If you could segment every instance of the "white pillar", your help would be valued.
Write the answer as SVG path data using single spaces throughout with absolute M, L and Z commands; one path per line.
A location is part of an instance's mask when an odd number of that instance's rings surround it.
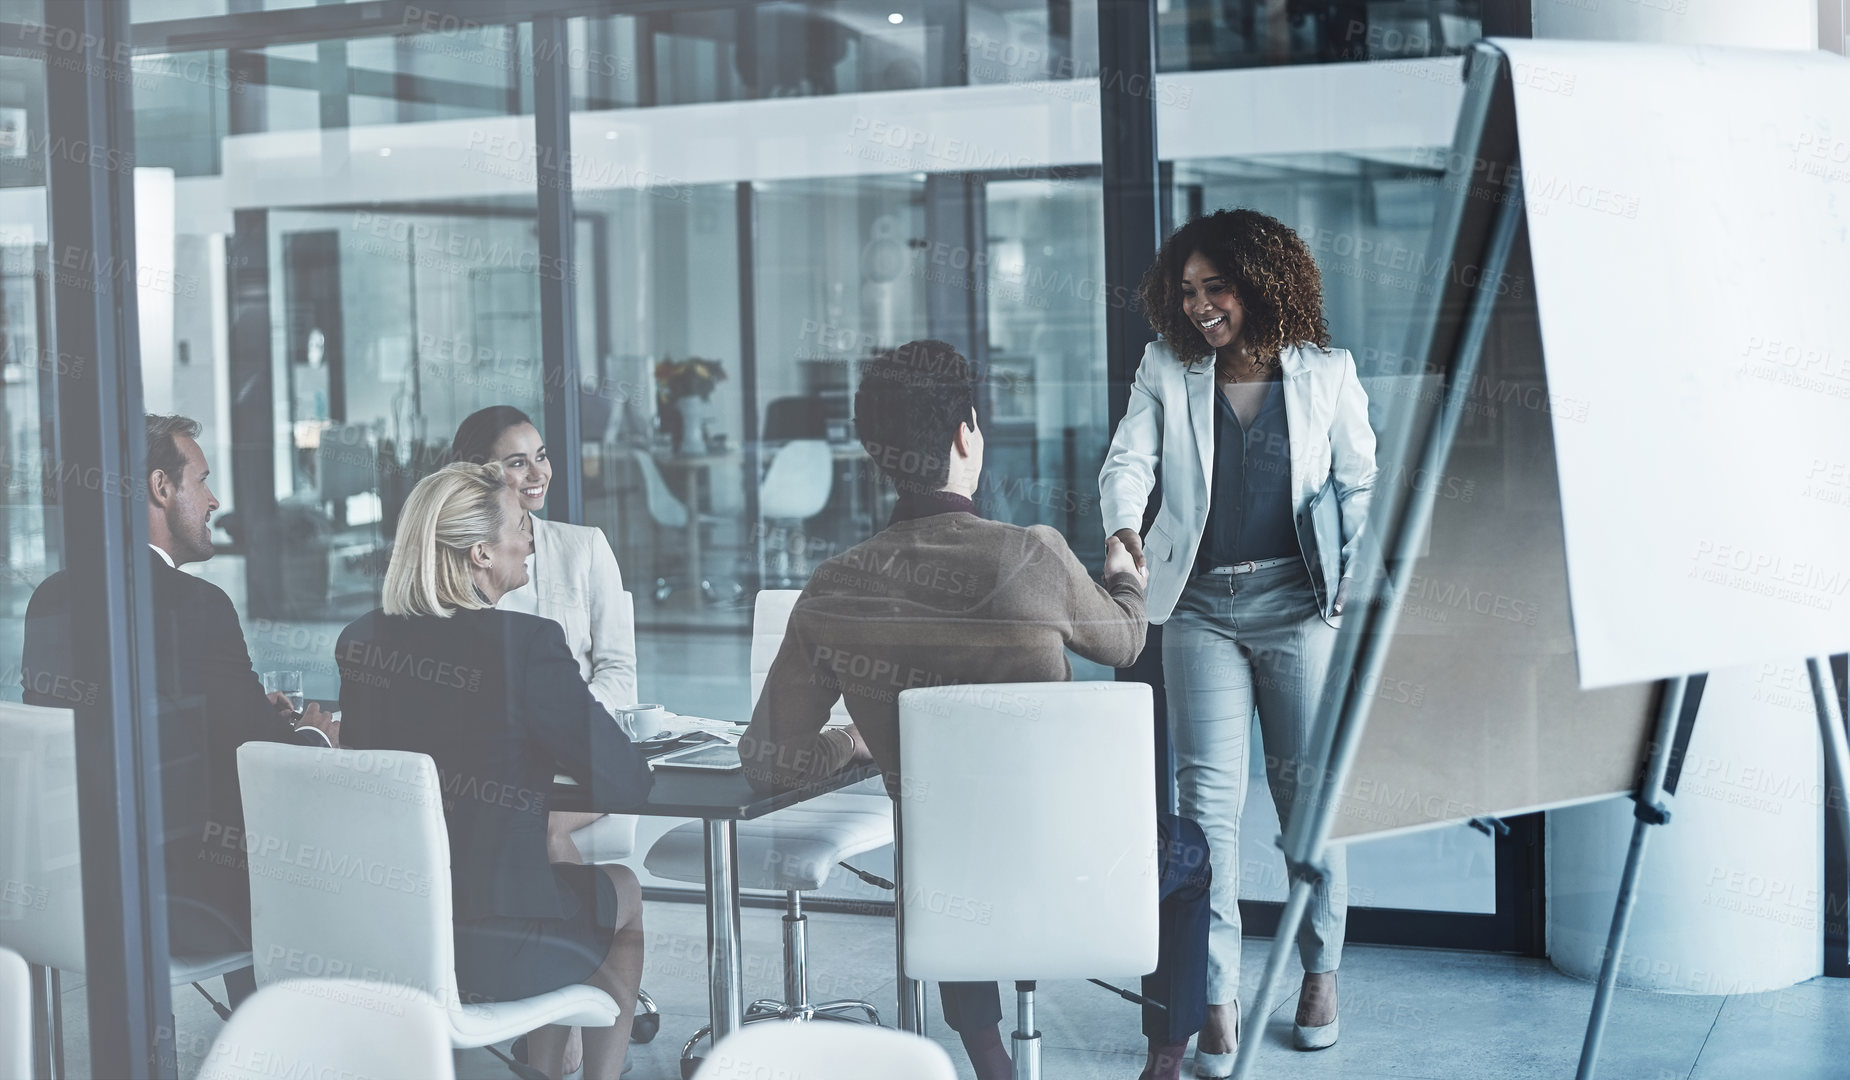
M 1721 45 L 1762 48 L 1816 49 L 1821 14 L 1818 0 L 1540 0 L 1533 5 L 1533 34 L 1535 38 Z
M 123 275 L 135 283 L 139 330 L 139 346 L 145 411 L 152 414 L 174 413 L 175 294 L 184 290 L 189 297 L 198 293 L 198 279 L 175 275 L 175 178 L 172 168 L 136 167 L 133 173 L 135 225 L 135 266 Z
M 1793 664 L 1716 672 L 1708 682 L 1669 825 L 1652 829 L 1618 983 L 1623 986 L 1668 992 L 1719 994 L 1777 989 L 1822 974 L 1822 756 L 1802 657 Z M 1534 4 L 1534 37 L 1813 49 L 1818 43 L 1820 11 L 1816 0 L 1605 0 L 1596 4 L 1564 0 Z M 1548 874 L 1547 933 L 1549 957 L 1563 972 L 1592 979 L 1599 971 L 1633 819 L 1629 799 L 1550 812 L 1547 827 Z
M 1652 829 L 1618 981 L 1625 986 L 1666 992 L 1708 994 L 1755 992 L 1782 988 L 1822 973 L 1823 775 L 1817 724 L 1804 665 L 1797 663 L 1722 670 L 1708 679 L 1669 824 Z M 1612 800 L 1548 814 L 1548 949 L 1555 966 L 1568 973 L 1592 979 L 1599 969 L 1633 820 L 1631 800 Z

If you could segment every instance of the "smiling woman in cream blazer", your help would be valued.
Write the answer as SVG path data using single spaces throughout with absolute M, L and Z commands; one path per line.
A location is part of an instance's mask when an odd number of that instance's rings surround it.
M 1148 610 L 1152 625 L 1166 623 L 1194 570 L 1209 512 L 1209 478 L 1213 470 L 1216 370 L 1212 356 L 1185 363 L 1162 339 L 1148 345 L 1134 381 L 1130 406 L 1116 433 L 1099 483 L 1107 533 L 1138 532 L 1154 482 L 1153 466 L 1160 462 L 1164 481 L 1158 514 L 1142 547 L 1149 575 Z M 1366 398 L 1349 351 L 1300 343 L 1281 350 L 1282 407 L 1289 432 L 1329 432 L 1328 439 L 1290 438 L 1290 501 L 1294 522 L 1308 514 L 1311 501 L 1327 486 L 1332 486 L 1340 508 L 1340 533 L 1327 531 L 1329 518 L 1315 520 L 1317 546 L 1339 550 L 1342 579 L 1349 577 L 1375 473 L 1374 435 L 1367 418 Z M 1339 625 L 1333 595 L 1319 582 L 1319 612 L 1333 625 Z
M 1164 625 L 1163 657 L 1180 813 L 1199 822 L 1210 842 L 1212 872 L 1207 1021 L 1197 1042 L 1196 1077 L 1229 1076 L 1238 1039 L 1240 814 L 1245 804 L 1252 717 L 1259 717 L 1269 784 L 1281 820 L 1288 823 L 1306 792 L 1296 783 L 1310 746 L 1315 713 L 1377 469 L 1366 399 L 1349 352 L 1329 347 L 1316 264 L 1300 238 L 1281 222 L 1253 210 L 1221 211 L 1189 223 L 1166 242 L 1140 287 L 1145 313 L 1164 338 L 1147 347 L 1100 477 L 1103 524 L 1148 570 L 1148 621 Z M 1322 1049 L 1337 1040 L 1336 979 L 1345 921 L 1345 867 L 1340 847 L 1331 850 L 1328 875 L 1315 891 L 1299 943 L 1305 974 L 1294 1034 L 1299 1049 Z M 1138 535 L 1161 465 L 1161 507 L 1146 538 Z
M 535 550 L 529 562 L 530 582 L 504 596 L 497 607 L 540 615 L 560 623 L 592 693 L 611 713 L 637 703 L 637 673 L 633 611 L 624 594 L 620 570 L 607 538 L 599 528 L 550 521 L 531 516 Z M 451 447 L 451 461 L 501 462 L 508 482 L 530 516 L 543 509 L 552 474 L 547 448 L 527 414 L 510 406 L 491 406 L 468 416 L 459 427 Z
M 530 583 L 503 596 L 497 607 L 536 614 L 561 624 L 593 694 L 623 725 L 626 718 L 617 711 L 637 703 L 637 670 L 632 607 L 624 592 L 620 570 L 610 545 L 600 528 L 552 522 L 533 515 L 534 550 Z

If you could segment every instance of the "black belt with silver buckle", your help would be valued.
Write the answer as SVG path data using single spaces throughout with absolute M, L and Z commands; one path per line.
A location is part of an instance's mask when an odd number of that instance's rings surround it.
M 1279 557 L 1272 559 L 1242 562 L 1209 568 L 1206 572 L 1212 574 L 1230 574 L 1234 575 L 1247 574 L 1288 564 L 1294 561 L 1292 557 Z

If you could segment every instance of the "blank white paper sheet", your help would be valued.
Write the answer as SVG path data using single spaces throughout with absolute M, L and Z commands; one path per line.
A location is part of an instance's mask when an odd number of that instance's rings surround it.
M 1511 64 L 1540 329 L 1550 394 L 1588 404 L 1553 416 L 1579 685 L 1592 688 L 1850 649 L 1850 61 L 1826 53 L 1498 39 Z

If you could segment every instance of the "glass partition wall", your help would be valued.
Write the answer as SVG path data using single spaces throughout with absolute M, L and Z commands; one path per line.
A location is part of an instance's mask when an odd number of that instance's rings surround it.
M 0 237 L 0 433 L 5 489 L 0 532 L 0 558 L 7 571 L 1 580 L 8 617 L 0 627 L 0 655 L 10 676 L 0 679 L 0 698 L 19 701 L 24 673 L 19 668 L 26 605 L 36 583 L 64 566 L 61 524 L 56 486 L 57 437 L 56 388 L 58 357 L 48 323 L 51 297 L 46 276 L 53 259 L 46 212 L 46 153 L 51 141 L 47 127 L 43 59 L 0 55 Z
M 1096 154 L 1059 145 L 1073 123 L 1096 125 L 1096 98 L 1031 79 L 1093 72 L 1087 34 L 1051 35 L 1044 6 L 1002 11 L 971 5 L 957 63 L 945 62 L 946 5 L 874 29 L 842 10 L 777 5 L 571 20 L 573 262 L 581 447 L 551 447 L 583 473 L 583 518 L 609 537 L 637 609 L 640 696 L 692 714 L 743 717 L 751 710 L 747 633 L 758 590 L 801 587 L 814 565 L 879 531 L 892 496 L 852 436 L 850 401 L 860 367 L 883 349 L 924 336 L 952 341 L 987 372 L 985 514 L 1060 529 L 1083 560 L 1102 557 L 1095 476 L 1110 436 L 1101 191 Z M 265 287 L 235 301 L 263 305 L 265 371 L 271 421 L 265 446 L 239 445 L 228 468 L 261 468 L 272 478 L 278 543 L 251 549 L 269 565 L 251 584 L 235 554 L 208 565 L 247 606 L 264 662 L 306 668 L 311 696 L 335 693 L 325 646 L 346 620 L 374 605 L 398 502 L 437 461 L 462 415 L 496 402 L 543 414 L 534 177 L 541 153 L 532 140 L 530 29 L 520 25 L 172 57 L 149 70 L 248 70 L 264 80 L 206 89 L 254 127 L 217 141 L 218 187 L 198 186 L 233 249 L 262 251 Z M 1423 245 L 1437 198 L 1430 145 L 1359 149 L 1336 138 L 1317 152 L 1186 157 L 1174 162 L 1166 201 L 1173 221 L 1222 206 L 1255 206 L 1297 227 L 1320 257 L 1329 324 L 1369 376 L 1395 360 L 1412 298 L 1353 252 Z M 1356 880 L 1359 905 L 1487 913 L 1496 907 L 1490 839 L 1462 829 L 1370 847 Z M 1201 82 L 1157 89 L 1159 127 L 1195 123 L 1221 89 Z M 825 443 L 831 465 L 795 475 L 774 466 L 793 441 Z M 156 82 L 150 117 L 201 89 Z M 709 374 L 699 393 L 683 394 L 675 373 L 697 363 Z M 1256 901 L 1282 894 L 1282 874 L 1250 876 Z M 810 43 L 779 49 L 748 31 L 769 28 Z M 1257 820 L 1272 814 L 1262 784 L 1251 787 Z M 917 97 L 863 99 L 875 89 L 910 89 Z M 1275 861 L 1257 828 L 1252 860 Z M 346 94 L 328 91 L 330 70 L 346 72 Z M 1080 677 L 1110 676 L 1075 657 Z M 738 119 L 763 110 L 765 131 Z M 1072 62 L 1045 66 L 1057 45 Z M 645 823 L 643 842 L 671 823 Z
M 892 498 L 853 438 L 849 405 L 859 366 L 883 349 L 921 336 L 950 340 L 986 370 L 987 472 L 981 506 L 995 518 L 1058 527 L 1085 560 L 1102 556 L 1095 476 L 1110 435 L 1104 331 L 1107 306 L 1097 150 L 1071 138 L 1096 120 L 1096 86 L 1085 81 L 1098 70 L 1090 6 L 966 3 L 893 10 L 785 3 L 569 19 L 565 56 L 572 106 L 573 263 L 544 266 L 536 238 L 531 27 L 434 23 L 432 31 L 138 57 L 141 145 L 176 172 L 177 250 L 202 285 L 176 304 L 174 407 L 202 416 L 225 463 L 224 555 L 206 566 L 244 606 L 266 661 L 307 667 L 310 697 L 336 690 L 323 646 L 346 620 L 375 604 L 398 503 L 439 458 L 461 416 L 490 403 L 544 414 L 539 289 L 546 274 L 571 275 L 582 445 L 550 448 L 583 474 L 583 520 L 606 531 L 637 606 L 642 696 L 687 712 L 742 716 L 750 709 L 744 639 L 757 590 L 800 587 L 811 567 L 883 527 Z M 1178 160 L 1168 201 L 1173 219 L 1224 205 L 1254 205 L 1324 239 L 1363 228 L 1421 243 L 1434 195 L 1410 169 L 1332 148 L 1325 153 Z M 1325 267 L 1331 327 L 1363 357 L 1403 339 L 1406 306 L 1330 257 Z M 773 465 L 791 441 L 823 441 L 833 464 L 793 482 Z M 1194 88 L 1157 91 L 1162 122 L 1200 116 Z M 713 373 L 704 394 L 681 396 L 670 374 L 695 361 Z M 199 13 L 140 0 L 148 21 Z
M 894 498 L 853 437 L 851 399 L 862 367 L 883 349 L 926 336 L 953 342 L 986 376 L 979 411 L 989 450 L 978 506 L 991 518 L 1057 528 L 1089 567 L 1103 558 L 1096 476 L 1112 433 L 1112 373 L 1135 363 L 1107 355 L 1107 322 L 1132 285 L 1106 264 L 1096 9 L 1089 2 L 765 3 L 640 10 L 562 20 L 565 45 L 546 58 L 531 23 L 376 25 L 355 5 L 350 29 L 321 39 L 253 40 L 293 4 L 133 0 L 144 40 L 134 61 L 138 231 L 173 283 L 139 312 L 145 407 L 197 416 L 222 508 L 214 517 L 220 554 L 191 568 L 232 597 L 257 669 L 301 669 L 309 699 L 334 698 L 333 640 L 345 623 L 376 604 L 400 506 L 413 483 L 438 465 L 460 418 L 490 403 L 520 406 L 542 424 L 568 370 L 579 445 L 546 430 L 556 473 L 581 479 L 580 519 L 608 536 L 635 604 L 641 698 L 690 714 L 742 719 L 750 713 L 750 620 L 761 590 L 800 588 L 815 566 L 885 527 Z M 1254 206 L 1297 228 L 1319 261 L 1332 337 L 1354 353 L 1366 384 L 1399 375 L 1413 299 L 1408 282 L 1360 252 L 1403 251 L 1417 264 L 1441 193 L 1435 183 L 1456 113 L 1456 46 L 1474 35 L 1475 3 L 1325 5 L 1271 26 L 1275 5 L 1211 5 L 1156 2 L 1162 79 L 1153 81 L 1166 228 L 1218 207 Z M 45 179 L 29 152 L 0 157 L 0 330 L 5 336 L 4 428 L 11 479 L 20 480 L 47 444 Z M 1461 827 L 1356 848 L 1351 903 L 1384 911 L 1489 916 L 1507 905 L 1511 869 L 1489 836 Z M 1293 124 L 1310 141 L 1214 119 L 1254 89 L 1252 66 L 1342 64 L 1347 95 L 1402 102 L 1395 123 Z M 11 480 L 4 524 L 16 656 L 25 597 L 61 563 L 57 507 Z M 31 59 L 0 56 L 0 128 L 34 132 L 43 103 Z M 540 144 L 535 117 L 545 63 L 562 64 L 570 150 Z M 549 250 L 538 186 L 554 170 L 570 177 L 570 258 Z M 1273 866 L 1264 784 L 1253 784 L 1250 862 Z M 547 351 L 546 295 L 566 297 L 570 355 Z M 1449 942 L 1384 919 L 1353 923 L 1357 939 Z M 222 17 L 222 42 L 193 22 L 193 48 L 162 52 L 170 21 Z M 777 462 L 797 444 L 821 445 L 829 464 L 792 474 Z M 1282 895 L 1282 869 L 1245 876 L 1255 902 Z M 865 902 L 868 889 L 845 881 L 822 895 Z M 1077 678 L 1112 677 L 1075 657 Z M 673 822 L 648 823 L 638 850 Z
M 1108 437 L 1098 151 L 1068 144 L 1097 118 L 1083 100 L 1020 80 L 1094 71 L 1092 14 L 1038 4 L 931 4 L 910 11 L 782 3 L 567 20 L 564 50 L 572 148 L 556 155 L 535 142 L 533 27 L 442 22 L 379 33 L 137 56 L 136 99 L 144 152 L 175 171 L 176 246 L 201 285 L 175 305 L 174 369 L 143 368 L 149 390 L 203 421 L 221 496 L 219 556 L 193 569 L 224 587 L 239 609 L 257 667 L 302 669 L 308 698 L 332 699 L 338 687 L 330 646 L 345 622 L 376 605 L 398 511 L 411 486 L 438 464 L 459 419 L 486 404 L 514 404 L 545 423 L 540 289 L 560 274 L 572 298 L 580 446 L 549 445 L 556 469 L 580 471 L 583 521 L 606 532 L 636 606 L 641 696 L 686 713 L 742 718 L 750 712 L 747 632 L 758 591 L 801 587 L 813 566 L 884 527 L 893 497 L 853 437 L 850 402 L 860 367 L 883 349 L 925 336 L 950 340 L 991 374 L 981 409 L 991 437 L 984 512 L 1063 529 L 1084 558 L 1102 554 L 1091 481 Z M 555 265 L 539 251 L 535 183 L 548 164 L 571 176 L 572 261 Z M 826 445 L 829 467 L 794 474 L 775 465 L 793 442 Z M 139 0 L 145 23 L 212 14 Z M 685 394 L 678 373 L 699 364 L 700 392 Z M 785 117 L 755 132 L 750 109 Z M 950 102 L 949 130 L 933 114 Z

